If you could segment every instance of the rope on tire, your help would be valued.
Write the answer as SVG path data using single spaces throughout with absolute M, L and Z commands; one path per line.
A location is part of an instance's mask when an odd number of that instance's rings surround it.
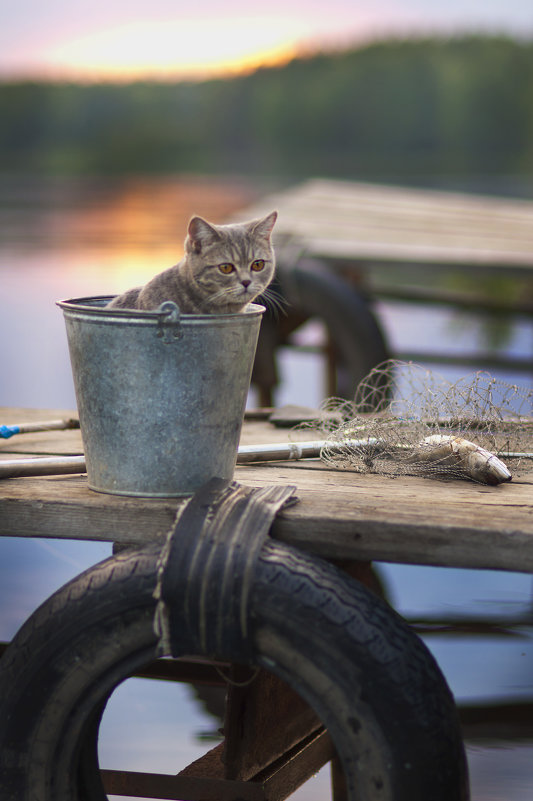
M 294 486 L 270 486 L 259 488 L 244 487 L 236 482 L 215 478 L 201 488 L 178 514 L 177 521 L 169 534 L 159 561 L 157 586 L 154 595 L 157 601 L 154 624 L 161 654 L 182 655 L 178 645 L 183 638 L 183 625 L 188 629 L 187 634 L 196 645 L 197 653 L 209 656 L 231 652 L 236 661 L 249 662 L 252 657 L 252 643 L 249 634 L 248 600 L 253 581 L 255 564 L 275 516 L 283 507 L 296 501 Z

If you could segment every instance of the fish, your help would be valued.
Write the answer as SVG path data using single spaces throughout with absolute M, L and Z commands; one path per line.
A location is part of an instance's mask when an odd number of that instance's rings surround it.
M 482 447 L 460 436 L 435 434 L 425 437 L 417 446 L 415 450 L 408 458 L 408 462 L 432 462 L 444 467 L 453 467 L 459 470 L 474 481 L 494 486 L 512 480 L 512 475 L 505 463 L 494 454 Z

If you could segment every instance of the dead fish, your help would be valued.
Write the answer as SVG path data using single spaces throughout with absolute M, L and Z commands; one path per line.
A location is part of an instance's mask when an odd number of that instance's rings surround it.
M 476 444 L 459 436 L 442 435 L 436 434 L 424 438 L 408 461 L 427 461 L 436 462 L 444 466 L 452 466 L 460 469 L 469 477 L 478 482 L 493 485 L 511 481 L 512 475 L 506 465 L 496 455 Z

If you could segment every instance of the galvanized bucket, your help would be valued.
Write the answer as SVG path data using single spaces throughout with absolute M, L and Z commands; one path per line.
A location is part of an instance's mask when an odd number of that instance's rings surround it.
M 212 476 L 232 479 L 261 319 L 265 307 L 252 304 L 244 313 L 217 315 L 181 315 L 175 303 L 165 302 L 156 312 L 105 308 L 111 297 L 90 297 L 57 302 L 64 314 L 89 482 L 91 489 L 112 494 L 157 497 L 179 497 L 191 495 Z

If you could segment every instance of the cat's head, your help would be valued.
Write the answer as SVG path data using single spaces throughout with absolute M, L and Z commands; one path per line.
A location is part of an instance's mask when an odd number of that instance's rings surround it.
M 277 217 L 275 210 L 266 217 L 239 224 L 213 225 L 197 215 L 190 220 L 185 245 L 188 279 L 194 283 L 195 296 L 201 296 L 202 310 L 212 313 L 226 313 L 239 312 L 265 290 L 274 277 L 275 265 L 274 251 L 271 242 L 271 233 Z

